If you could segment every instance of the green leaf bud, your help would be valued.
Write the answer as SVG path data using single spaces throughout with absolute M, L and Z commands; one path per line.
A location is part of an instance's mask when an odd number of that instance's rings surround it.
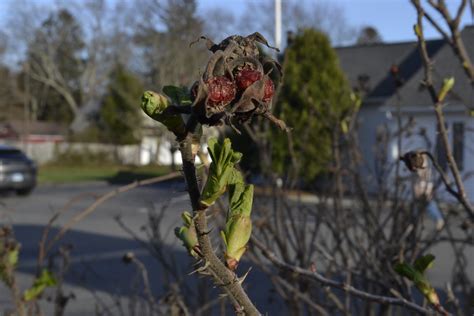
M 188 251 L 190 255 L 196 258 L 199 257 L 197 252 L 198 250 L 198 244 L 197 233 L 194 225 L 194 221 L 191 214 L 188 212 L 183 212 L 182 217 L 184 226 L 178 227 L 175 228 L 175 235 L 182 241 L 183 245 Z
M 180 114 L 171 114 L 166 112 L 166 110 L 171 104 L 169 98 L 161 94 L 151 91 L 145 91 L 142 97 L 141 107 L 144 112 L 151 118 L 163 124 L 172 132 L 176 135 L 181 135 L 185 133 L 185 124 L 183 119 Z

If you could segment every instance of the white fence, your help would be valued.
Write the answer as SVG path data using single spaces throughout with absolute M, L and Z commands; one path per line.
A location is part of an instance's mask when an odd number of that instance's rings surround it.
M 11 141 L 6 144 L 22 149 L 26 154 L 40 165 L 57 160 L 60 155 L 68 153 L 73 154 L 89 153 L 92 154 L 102 154 L 116 159 L 118 163 L 124 164 L 141 165 L 145 165 L 150 163 L 159 162 L 159 158 L 157 154 L 158 150 L 158 146 L 152 149 L 141 144 L 133 145 L 123 145 L 117 146 L 108 144 L 94 143 L 88 143 L 48 142 L 28 143 Z
M 102 154 L 113 159 L 121 164 L 140 165 L 146 165 L 152 163 L 163 165 L 170 165 L 173 163 L 179 166 L 182 162 L 180 154 L 176 147 L 171 151 L 172 145 L 171 141 L 167 139 L 160 139 L 156 137 L 144 137 L 140 144 L 132 145 L 114 145 L 98 143 L 76 143 L 48 141 L 36 142 L 8 141 L 0 141 L 0 144 L 3 143 L 22 149 L 26 154 L 40 165 L 55 161 L 63 154 L 83 154 L 87 157 L 87 154 Z M 203 143 L 203 150 L 207 153 L 207 145 Z M 199 158 L 196 159 L 199 163 Z

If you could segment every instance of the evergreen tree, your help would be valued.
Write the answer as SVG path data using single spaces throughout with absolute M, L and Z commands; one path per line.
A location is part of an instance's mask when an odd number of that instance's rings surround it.
M 295 153 L 299 175 L 306 180 L 312 180 L 318 175 L 328 170 L 334 137 L 339 137 L 334 132 L 340 131 L 341 121 L 351 106 L 349 85 L 339 65 L 337 56 L 328 39 L 323 33 L 310 29 L 306 29 L 299 32 L 295 37 L 285 53 L 283 84 L 275 111 L 277 115 L 293 129 L 291 143 L 287 136 L 278 131 L 272 134 L 272 160 L 275 170 L 283 175 L 289 168 L 292 160 L 289 152 Z
M 119 145 L 125 144 L 138 143 L 140 135 L 137 135 L 137 127 L 141 126 L 142 115 L 137 105 L 140 104 L 140 98 L 144 89 L 142 84 L 138 78 L 131 73 L 122 65 L 118 64 L 111 74 L 110 81 L 107 94 L 103 100 L 99 115 L 100 119 L 99 125 L 101 129 L 101 140 L 105 142 Z

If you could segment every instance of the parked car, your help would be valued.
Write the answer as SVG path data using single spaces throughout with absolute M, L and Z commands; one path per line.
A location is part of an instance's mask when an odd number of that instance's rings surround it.
M 12 146 L 0 145 L 0 190 L 15 190 L 20 195 L 27 195 L 33 190 L 36 185 L 37 171 L 37 167 L 35 162 L 29 158 L 20 150 Z

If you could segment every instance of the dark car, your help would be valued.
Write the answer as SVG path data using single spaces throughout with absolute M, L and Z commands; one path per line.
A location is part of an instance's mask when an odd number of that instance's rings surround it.
M 4 145 L 0 145 L 0 190 L 15 190 L 20 195 L 27 195 L 33 190 L 36 185 L 37 168 L 35 162 L 29 158 L 20 150 L 14 147 Z

